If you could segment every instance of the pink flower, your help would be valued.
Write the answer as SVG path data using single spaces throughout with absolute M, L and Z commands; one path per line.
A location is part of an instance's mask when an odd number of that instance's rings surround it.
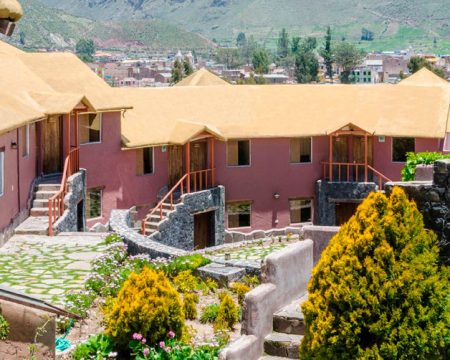
M 165 348 L 165 342 L 163 341 L 162 340 L 159 344 L 159 345 L 161 348 Z
M 167 347 L 163 349 L 168 353 L 172 350 L 171 349 L 170 347 Z
M 168 336 L 171 340 L 172 339 L 175 337 L 175 333 L 173 331 L 169 331 Z
M 147 357 L 150 351 L 149 348 L 144 348 L 143 353 L 144 356 Z
M 146 342 L 146 338 L 142 338 L 141 342 L 143 343 L 141 344 L 145 344 Z
M 142 339 L 142 335 L 138 333 L 134 333 L 132 337 L 133 337 L 134 340 L 136 340 L 140 341 Z

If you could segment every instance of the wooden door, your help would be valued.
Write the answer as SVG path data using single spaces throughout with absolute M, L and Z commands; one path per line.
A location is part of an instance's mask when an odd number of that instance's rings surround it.
M 180 180 L 183 175 L 183 150 L 182 146 L 169 146 L 168 149 L 169 154 L 168 169 L 169 184 L 169 188 L 171 188 Z
M 48 174 L 58 173 L 62 172 L 62 117 L 54 116 L 49 118 L 43 122 L 43 173 Z
M 349 145 L 348 136 L 339 136 L 337 137 L 333 137 L 333 162 L 342 163 L 349 163 Z M 347 174 L 346 167 L 344 166 L 339 167 L 338 165 L 333 165 L 333 180 L 336 181 L 339 179 L 346 180 Z M 341 174 L 338 174 L 340 170 Z
M 353 140 L 352 159 L 354 163 L 365 164 L 365 141 L 364 136 L 354 136 L 352 140 Z M 367 153 L 368 165 L 373 165 L 373 138 L 368 136 Z M 365 175 L 364 166 L 358 166 L 358 176 L 357 181 L 365 181 Z M 368 174 L 371 177 L 367 180 L 371 181 L 372 176 L 372 172 L 369 171 Z M 356 178 L 356 173 L 355 176 Z
M 354 215 L 359 204 L 357 203 L 336 203 L 335 208 L 336 222 L 336 226 L 340 226 L 344 224 Z
M 203 249 L 207 247 L 215 246 L 214 225 L 214 211 L 213 211 L 203 213 L 194 215 L 194 249 Z
M 207 169 L 207 142 L 205 141 L 199 141 L 190 144 L 190 153 L 191 151 L 190 158 L 190 162 L 191 172 L 203 170 Z

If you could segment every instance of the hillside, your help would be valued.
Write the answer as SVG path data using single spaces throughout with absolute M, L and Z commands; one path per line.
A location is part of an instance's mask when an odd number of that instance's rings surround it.
M 211 42 L 203 37 L 158 20 L 120 21 L 111 20 L 107 21 L 98 21 L 81 17 L 70 15 L 63 11 L 49 7 L 36 0 L 21 0 L 24 11 L 24 16 L 18 24 L 12 40 L 18 43 L 22 35 L 26 47 L 53 47 L 58 48 L 73 47 L 80 38 L 92 38 L 100 46 L 106 48 L 125 48 L 130 46 L 164 50 L 171 49 L 192 49 L 207 48 L 212 46 Z
M 375 41 L 362 44 L 370 48 L 404 48 L 412 44 L 417 49 L 434 49 L 438 51 L 450 50 L 450 1 L 446 0 L 365 0 L 325 0 L 321 1 L 299 0 L 124 0 L 40 0 L 46 4 L 57 7 L 75 15 L 101 20 L 113 20 L 126 21 L 132 19 L 139 19 L 143 20 L 158 19 L 174 24 L 193 32 L 199 33 L 222 42 L 233 41 L 241 30 L 272 45 L 281 27 L 287 27 L 293 35 L 321 35 L 325 26 L 332 25 L 338 38 L 345 37 L 350 40 L 357 41 L 361 34 L 362 26 L 374 32 Z

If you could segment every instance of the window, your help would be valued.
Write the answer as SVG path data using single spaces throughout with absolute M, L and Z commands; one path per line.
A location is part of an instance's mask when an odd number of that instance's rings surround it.
M 395 162 L 406 162 L 406 156 L 408 152 L 415 152 L 415 139 L 413 138 L 393 138 L 392 149 L 392 161 Z
M 97 143 L 101 142 L 101 122 L 102 124 L 101 114 L 84 114 L 79 116 L 79 126 L 80 144 Z
M 4 180 L 5 168 L 4 164 L 5 162 L 5 148 L 0 148 L 0 195 L 1 197 L 4 193 L 4 184 L 5 178 Z
M 86 213 L 86 218 L 89 219 L 97 218 L 102 216 L 102 189 L 100 188 L 92 188 L 94 189 L 89 189 L 87 190 Z
M 289 199 L 290 215 L 290 220 L 291 224 L 295 224 L 308 222 L 312 222 L 312 199 Z
M 233 202 L 227 204 L 228 226 L 230 228 L 234 228 L 247 227 L 251 226 L 251 202 Z
M 228 166 L 250 166 L 250 140 L 232 140 L 227 143 L 227 162 Z
M 154 167 L 153 160 L 153 149 L 154 148 L 150 147 L 149 148 L 145 148 L 139 149 L 136 150 L 136 171 L 137 175 L 141 175 L 152 174 L 154 169 L 152 168 Z
M 30 149 L 30 125 L 25 125 L 27 126 L 23 127 L 21 131 L 22 135 L 22 145 L 23 143 L 22 155 L 23 157 L 27 157 L 29 155 Z
M 290 163 L 310 163 L 312 158 L 311 154 L 312 150 L 312 139 L 309 137 L 305 138 L 296 138 L 290 140 Z

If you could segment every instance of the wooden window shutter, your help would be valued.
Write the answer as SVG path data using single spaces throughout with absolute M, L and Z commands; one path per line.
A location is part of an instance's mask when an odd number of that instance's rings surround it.
M 143 149 L 136 149 L 136 174 L 139 175 L 143 175 L 144 169 L 144 162 Z
M 89 143 L 90 138 L 89 135 L 89 119 L 88 115 L 84 114 L 86 115 L 79 115 L 79 138 L 80 144 L 84 144 Z
M 300 141 L 300 145 L 299 158 L 300 162 L 310 162 L 311 160 L 311 138 L 301 138 Z
M 300 160 L 300 139 L 296 138 L 290 140 L 290 162 L 293 163 L 298 163 Z
M 238 164 L 238 141 L 233 140 L 227 142 L 227 162 L 229 166 L 237 166 Z

